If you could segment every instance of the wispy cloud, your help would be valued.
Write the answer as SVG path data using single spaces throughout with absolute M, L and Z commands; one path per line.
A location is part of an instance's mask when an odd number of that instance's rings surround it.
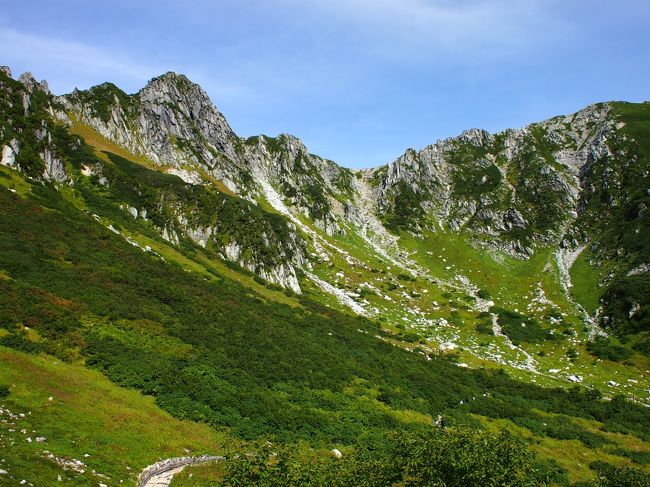
M 558 5 L 558 0 L 528 0 L 524 2 L 514 2 L 510 0 L 372 0 L 315 0 L 305 3 L 294 0 L 284 0 L 299 9 L 315 9 L 323 21 L 331 20 L 347 23 L 348 29 L 367 41 L 369 49 L 375 49 L 385 55 L 412 57 L 462 55 L 467 62 L 521 54 L 538 45 L 556 42 L 561 38 L 572 35 L 572 27 L 554 13 L 553 7 Z
M 58 73 L 59 77 L 56 81 L 58 89 L 67 90 L 74 87 L 74 83 L 103 76 L 109 73 L 113 74 L 113 78 L 134 83 L 150 77 L 153 73 L 160 72 L 159 68 L 141 63 L 132 59 L 126 54 L 112 52 L 90 45 L 79 42 L 71 41 L 25 33 L 12 29 L 0 27 L 0 56 L 4 61 L 12 66 L 27 67 L 34 70 L 43 70 L 44 74 Z M 67 73 L 65 77 L 60 76 Z
M 199 83 L 213 96 L 220 100 L 242 98 L 244 89 L 240 84 L 217 79 L 200 66 L 183 65 L 182 60 L 178 60 L 172 65 L 164 65 L 134 58 L 132 54 L 110 49 L 97 47 L 87 43 L 31 34 L 0 26 L 0 56 L 3 64 L 7 64 L 17 71 L 22 70 L 34 71 L 35 77 L 47 77 L 51 89 L 58 94 L 68 92 L 76 87 L 83 88 L 106 81 L 111 81 L 127 91 L 137 91 L 151 78 L 170 70 L 174 70 L 185 73 L 194 81 Z

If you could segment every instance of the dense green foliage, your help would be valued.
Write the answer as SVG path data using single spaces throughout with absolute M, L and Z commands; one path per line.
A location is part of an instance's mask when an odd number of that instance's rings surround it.
M 75 90 L 70 96 L 71 101 L 88 107 L 92 114 L 96 116 L 105 122 L 110 121 L 113 107 L 121 107 L 129 116 L 135 116 L 139 107 L 139 98 L 136 96 L 129 96 L 112 83 L 104 83 L 84 91 Z
M 522 342 L 535 343 L 541 343 L 545 340 L 553 340 L 554 336 L 548 330 L 544 329 L 536 319 L 528 317 L 520 313 L 494 306 L 489 311 L 498 315 L 497 321 L 505 335 L 509 337 L 512 343 L 516 345 Z
M 486 148 L 469 143 L 463 142 L 456 142 L 453 152 L 450 155 L 450 161 L 454 167 L 454 172 L 452 173 L 453 191 L 460 197 L 480 200 L 482 195 L 491 193 L 498 189 L 503 178 L 501 172 L 497 166 L 488 162 L 485 158 L 487 152 Z
M 424 215 L 424 211 L 421 205 L 422 196 L 417 194 L 405 181 L 401 179 L 394 190 L 392 207 L 385 215 L 385 226 L 390 230 L 396 233 L 402 230 L 410 230 L 415 229 L 419 221 L 421 221 Z
M 598 472 L 598 476 L 597 487 L 647 487 L 650 483 L 650 474 L 633 467 L 627 466 L 615 466 L 602 462 L 594 462 L 590 467 Z
M 525 135 L 523 148 L 517 154 L 508 169 L 508 179 L 518 188 L 523 189 L 517 193 L 517 207 L 525 219 L 529 224 L 524 228 L 513 228 L 507 233 L 513 238 L 520 239 L 525 242 L 530 242 L 534 234 L 547 236 L 551 232 L 567 217 L 567 209 L 572 207 L 569 193 L 559 179 L 559 175 L 568 170 L 554 160 L 553 152 L 559 148 L 558 144 L 550 139 L 545 129 L 538 125 L 531 125 L 529 134 Z
M 624 360 L 630 357 L 632 353 L 629 349 L 625 347 L 612 342 L 612 340 L 601 337 L 597 337 L 595 341 L 587 343 L 587 350 L 594 354 L 596 356 L 601 359 L 608 359 L 614 361 L 619 361 Z
M 626 432 L 649 439 L 650 411 L 620 398 L 610 402 L 599 401 L 597 394 L 583 390 L 548 389 L 511 380 L 505 373 L 462 369 L 443 359 L 427 361 L 371 337 L 377 329 L 368 321 L 341 314 L 304 299 L 298 309 L 263 301 L 237 284 L 218 278 L 208 281 L 133 247 L 66 203 L 50 186 L 33 185 L 33 202 L 4 190 L 0 191 L 3 218 L 0 224 L 0 260 L 9 279 L 0 279 L 0 290 L 4 296 L 0 324 L 8 333 L 2 343 L 24 349 L 26 344 L 71 361 L 80 355 L 119 384 L 154 395 L 158 404 L 176 416 L 207 422 L 214 426 L 228 426 L 242 438 L 269 436 L 289 442 L 301 438 L 313 444 L 353 444 L 361 438 L 380 438 L 393 429 L 420 430 L 428 428 L 427 423 L 407 421 L 407 411 L 433 416 L 443 412 L 449 422 L 459 424 L 473 421 L 468 414 L 509 419 L 539 435 L 560 438 L 575 438 L 590 446 L 604 445 L 604 439 L 583 429 L 571 417 L 593 418 L 605 423 L 608 430 Z M 41 337 L 34 343 L 23 325 Z M 557 420 L 541 417 L 537 411 L 551 412 Z
M 226 463 L 225 485 L 236 486 L 250 485 L 283 486 L 312 485 L 317 486 L 361 486 L 373 487 L 397 485 L 462 487 L 467 486 L 495 487 L 544 485 L 544 481 L 534 469 L 533 455 L 528 452 L 524 441 L 506 432 L 494 434 L 464 429 L 454 431 L 433 429 L 420 433 L 392 434 L 380 444 L 359 446 L 354 452 L 339 459 L 333 457 L 301 452 L 299 448 L 278 448 L 268 444 L 260 448 L 255 453 L 232 455 Z

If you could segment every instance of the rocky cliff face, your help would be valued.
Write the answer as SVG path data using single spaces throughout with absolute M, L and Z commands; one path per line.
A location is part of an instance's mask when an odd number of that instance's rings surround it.
M 61 154 L 68 142 L 61 135 L 52 119 L 52 115 L 56 112 L 60 113 L 60 106 L 52 102 L 46 81 L 37 82 L 30 73 L 23 73 L 17 82 L 11 78 L 11 71 L 6 67 L 0 67 L 0 139 L 1 155 L 0 164 L 24 171 L 29 176 L 62 183 L 67 182 L 68 178 Z
M 612 108 L 606 104 L 592 106 L 572 115 L 558 117 L 517 130 L 509 130 L 496 134 L 474 129 L 466 131 L 458 137 L 441 141 L 418 152 L 410 150 L 386 167 L 375 170 L 377 209 L 391 225 L 417 231 L 423 227 L 447 227 L 453 230 L 468 230 L 476 235 L 477 240 L 524 257 L 532 253 L 536 245 L 557 242 L 579 214 L 581 192 L 586 180 L 587 169 L 595 159 L 609 155 L 608 142 L 616 133 L 616 121 L 608 116 Z M 407 213 L 399 209 L 409 207 Z
M 150 81 L 145 88 L 134 95 L 127 95 L 112 84 L 106 84 L 60 97 L 60 101 L 75 118 L 94 129 L 108 139 L 184 178 L 196 182 L 201 180 L 200 174 L 206 174 L 219 180 L 232 192 L 252 201 L 267 197 L 265 185 L 270 185 L 286 197 L 288 204 L 307 216 L 330 234 L 339 230 L 331 211 L 337 197 L 349 189 L 351 173 L 331 162 L 310 154 L 302 143 L 294 137 L 283 134 L 276 138 L 261 136 L 244 139 L 237 136 L 203 90 L 184 76 L 168 73 Z
M 278 284 L 297 293 L 302 293 L 296 271 L 307 264 L 305 241 L 293 224 L 282 217 L 265 212 L 244 200 L 228 196 L 201 186 L 192 185 L 175 178 L 170 185 L 147 184 L 145 178 L 138 178 L 131 187 L 126 187 L 133 176 L 127 178 L 114 173 L 107 178 L 107 185 L 115 183 L 121 187 L 116 191 L 126 196 L 127 202 L 119 207 L 135 220 L 145 221 L 155 226 L 164 239 L 177 247 L 188 241 L 199 247 L 217 252 L 224 259 L 238 264 L 245 269 L 272 283 Z
M 112 85 L 106 84 L 84 93 L 71 94 L 76 110 L 67 98 L 52 98 L 45 82 L 37 83 L 28 72 L 15 81 L 7 67 L 0 74 L 0 131 L 1 163 L 40 181 L 73 185 L 82 182 L 81 194 L 88 189 L 88 184 L 99 188 L 103 198 L 135 219 L 154 226 L 164 239 L 179 247 L 185 241 L 216 251 L 223 257 L 271 282 L 301 293 L 296 270 L 307 264 L 305 243 L 294 224 L 281 217 L 268 213 L 245 200 L 225 195 L 202 183 L 197 170 L 209 170 L 214 174 L 233 166 L 222 161 L 238 161 L 235 148 L 240 142 L 200 88 L 180 76 L 169 74 L 154 80 L 135 97 L 128 97 Z M 164 166 L 171 165 L 169 172 L 180 177 L 164 177 L 155 171 L 148 170 L 112 153 L 100 159 L 81 137 L 71 134 L 68 128 L 76 118 L 111 140 Z

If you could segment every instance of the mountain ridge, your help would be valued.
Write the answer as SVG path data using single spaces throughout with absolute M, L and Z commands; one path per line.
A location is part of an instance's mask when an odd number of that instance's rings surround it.
M 625 133 L 620 113 L 627 105 L 613 102 L 595 104 L 577 112 L 493 134 L 474 128 L 416 151 L 410 148 L 395 161 L 375 169 L 349 170 L 311 153 L 298 138 L 283 133 L 275 139 L 263 135 L 244 138 L 237 136 L 203 90 L 184 76 L 169 72 L 155 78 L 133 96 L 108 83 L 55 98 L 49 114 L 71 127 L 85 125 L 131 153 L 142 156 L 152 167 L 180 177 L 187 185 L 209 189 L 215 179 L 229 191 L 255 206 L 287 218 L 283 238 L 269 238 L 271 230 L 262 232 L 262 242 L 246 247 L 250 239 L 243 229 L 233 233 L 220 227 L 216 218 L 200 214 L 198 199 L 187 206 L 170 193 L 140 209 L 125 202 L 121 204 L 135 219 L 160 212 L 155 207 L 163 205 L 165 216 L 155 224 L 163 238 L 178 247 L 183 236 L 204 249 L 209 242 L 225 258 L 268 280 L 298 293 L 302 291 L 299 277 L 305 273 L 313 282 L 325 284 L 311 269 L 330 262 L 332 251 L 364 270 L 371 266 L 351 257 L 341 244 L 327 239 L 360 238 L 371 253 L 415 275 L 426 273 L 399 245 L 400 235 L 409 234 L 419 238 L 428 233 L 465 233 L 472 246 L 527 260 L 551 247 L 558 254 L 547 265 L 557 266 L 563 288 L 568 297 L 572 285 L 569 272 L 577 256 L 590 245 L 593 262 L 599 266 L 612 256 L 610 250 L 597 250 L 599 238 L 611 228 L 626 197 L 620 183 L 634 167 L 636 142 Z M 619 248 L 618 280 L 646 274 L 626 274 L 644 267 L 644 258 Z M 45 179 L 70 184 L 61 161 L 48 155 L 46 147 L 42 153 L 46 163 Z M 100 163 L 83 166 L 82 170 L 110 184 Z M 322 289 L 352 304 L 355 294 L 327 287 Z M 22 78 L 28 92 L 38 85 L 29 75 Z M 589 328 L 596 330 L 591 311 L 585 315 Z M 254 217 L 240 205 L 235 205 L 246 220 Z M 3 154 L 12 152 L 12 142 L 4 146 Z M 630 184 L 643 184 L 643 178 L 630 180 Z M 633 299 L 630 309 L 644 305 Z M 598 198 L 597 213 L 590 209 Z M 611 275 L 601 282 L 613 283 Z M 618 303 L 618 320 L 623 316 Z M 603 323 L 612 317 L 603 315 Z M 358 312 L 364 308 L 351 305 Z
M 420 212 L 420 206 L 435 219 L 427 225 L 447 225 L 455 231 L 469 224 L 489 241 L 495 237 L 504 241 L 500 249 L 508 248 L 515 256 L 526 257 L 532 253 L 531 240 L 552 241 L 560 236 L 567 220 L 576 213 L 581 183 L 578 172 L 586 165 L 590 150 L 607 154 L 607 133 L 592 134 L 591 141 L 579 139 L 590 136 L 591 125 L 600 125 L 605 132 L 612 132 L 611 122 L 607 117 L 613 102 L 596 104 L 566 116 L 559 116 L 518 129 L 509 129 L 493 134 L 477 129 L 466 130 L 458 136 L 443 139 L 418 151 L 410 149 L 393 162 L 370 169 L 350 170 L 310 153 L 298 138 L 284 134 L 271 138 L 260 135 L 244 139 L 237 137 L 203 91 L 184 76 L 169 72 L 154 79 L 133 97 L 155 91 L 157 100 L 165 99 L 165 93 L 184 87 L 197 94 L 199 107 L 209 107 L 210 116 L 204 123 L 217 128 L 217 138 L 205 137 L 205 128 L 196 129 L 194 115 L 202 110 L 189 108 L 187 103 L 178 106 L 186 120 L 176 120 L 178 111 L 168 111 L 161 121 L 162 130 L 150 137 L 151 143 L 128 141 L 131 131 L 119 130 L 120 122 L 114 122 L 112 129 L 93 115 L 93 109 L 78 102 L 80 91 L 60 98 L 68 108 L 108 138 L 150 158 L 164 154 L 166 159 L 156 162 L 171 164 L 179 171 L 188 160 L 208 170 L 230 190 L 252 201 L 265 196 L 257 181 L 265 181 L 278 188 L 282 196 L 289 198 L 292 205 L 304 212 L 329 234 L 342 231 L 341 219 L 368 203 L 359 200 L 360 193 L 371 196 L 375 215 L 399 228 L 401 216 L 395 214 L 395 200 L 417 199 L 410 212 Z M 548 173 L 544 178 L 537 175 L 532 192 L 553 194 L 553 201 L 518 198 L 517 189 L 508 181 L 511 190 L 501 195 L 486 194 L 506 178 L 513 158 L 523 151 L 531 149 L 549 153 L 541 164 Z M 465 186 L 475 184 L 480 194 L 453 204 L 464 196 L 465 188 L 455 191 L 459 178 Z M 372 186 L 364 191 L 352 191 L 352 177 L 358 180 L 373 180 Z M 458 171 L 464 156 L 460 150 L 475 152 L 468 171 Z M 554 214 L 550 220 L 538 211 L 540 204 L 549 204 Z M 513 174 L 515 186 L 529 184 L 525 174 Z M 476 151 L 486 153 L 485 143 L 495 145 L 487 155 L 491 160 L 480 158 Z M 579 133 L 567 130 L 568 121 L 581 124 Z M 423 222 L 404 222 L 409 230 L 417 229 Z M 140 121 L 137 133 L 156 123 Z M 198 154 L 195 148 L 204 146 L 205 140 L 211 148 Z M 119 107 L 119 96 L 114 96 L 113 108 Z M 306 173 L 304 178 L 293 178 L 299 172 Z M 184 127 L 180 136 L 176 123 Z M 551 158 L 560 165 L 548 164 Z M 489 164 L 502 158 L 501 164 Z M 125 120 L 120 113 L 116 120 Z
M 223 468 L 230 469 L 258 441 L 290 442 L 343 452 L 342 468 L 367 468 L 355 463 L 355 453 L 395 467 L 391 431 L 405 431 L 408 444 L 450 448 L 451 458 L 468 451 L 453 448 L 454 442 L 510 441 L 486 432 L 510 427 L 520 444 L 516 458 L 539 453 L 539 462 L 514 472 L 535 485 L 589 481 L 616 465 L 638 463 L 638 475 L 647 467 L 650 335 L 650 224 L 647 210 L 650 205 L 650 104 L 605 103 L 516 130 L 493 134 L 475 129 L 404 155 L 380 169 L 348 170 L 310 153 L 300 140 L 290 135 L 239 138 L 200 88 L 175 74 L 163 75 L 132 97 L 110 84 L 61 98 L 26 74 L 16 81 L 0 70 L 0 235 L 0 351 L 11 358 L 0 375 L 5 382 L 34 361 L 66 362 L 59 374 L 91 367 L 110 379 L 112 388 L 133 388 L 156 399 L 149 404 L 179 418 L 206 423 L 237 449 Z M 1 409 L 12 421 L 0 442 L 19 442 L 18 454 L 8 450 L 6 472 L 33 480 L 55 479 L 90 443 L 74 444 L 53 417 L 59 411 L 58 392 L 22 370 L 18 386 L 0 384 Z M 91 448 L 86 472 L 67 472 L 79 485 L 101 472 L 103 484 L 114 485 L 110 477 L 135 481 L 135 473 L 165 449 L 138 456 L 129 452 L 130 431 L 107 437 L 120 456 Z M 120 429 L 120 405 L 110 406 L 107 427 Z M 440 414 L 451 427 L 433 438 L 431 425 Z M 84 436 L 105 438 L 93 422 L 83 422 Z M 201 442 L 200 453 L 222 454 L 223 446 Z M 24 439 L 28 428 L 41 438 L 32 444 Z M 32 386 L 41 391 L 37 402 L 27 401 Z M 164 456 L 182 456 L 181 441 Z M 74 409 L 67 408 L 64 424 L 74 424 Z M 456 470 L 441 458 L 434 460 L 446 472 Z M 300 478 L 314 474 L 298 461 Z M 44 457 L 39 445 L 45 441 L 52 456 Z M 487 430 L 461 434 L 466 427 Z

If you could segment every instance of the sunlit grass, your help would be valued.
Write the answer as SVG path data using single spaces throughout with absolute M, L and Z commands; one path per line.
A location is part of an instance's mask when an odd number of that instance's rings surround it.
M 0 384 L 10 385 L 10 395 L 0 402 L 15 414 L 26 414 L 17 422 L 14 433 L 9 432 L 9 425 L 0 425 L 3 436 L 2 458 L 6 461 L 1 465 L 18 481 L 24 479 L 37 485 L 55 485 L 59 474 L 70 479 L 71 485 L 95 485 L 102 479 L 89 472 L 93 469 L 118 481 L 132 482 L 142 468 L 160 459 L 175 456 L 219 452 L 229 437 L 204 425 L 176 419 L 156 406 L 152 397 L 144 396 L 137 391 L 120 388 L 99 373 L 80 366 L 66 364 L 48 355 L 34 356 L 0 347 Z M 65 472 L 51 460 L 45 459 L 44 449 L 59 457 L 69 459 L 78 459 L 87 464 L 86 473 L 79 475 L 69 471 Z M 45 441 L 38 443 L 34 440 L 37 436 L 46 437 Z M 30 436 L 33 442 L 25 441 Z M 27 434 L 20 433 L 26 428 Z

